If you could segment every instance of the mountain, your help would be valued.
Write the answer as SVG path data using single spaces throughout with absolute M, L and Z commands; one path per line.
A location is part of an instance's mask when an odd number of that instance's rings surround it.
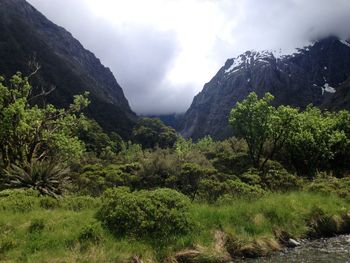
M 36 61 L 41 67 L 31 81 L 35 87 L 48 89 L 55 86 L 55 90 L 47 98 L 48 102 L 60 107 L 65 107 L 71 103 L 73 95 L 89 91 L 91 103 L 86 112 L 88 116 L 94 118 L 106 131 L 115 131 L 126 138 L 129 134 L 137 117 L 131 109 L 122 89 L 117 82 L 110 70 L 101 64 L 100 60 L 92 53 L 84 48 L 69 32 L 51 22 L 33 7 L 24 0 L 0 0 L 0 74 L 8 77 L 19 71 L 27 75 L 33 70 L 27 64 Z
M 264 51 L 260 52 L 248 51 L 235 58 L 227 60 L 225 64 L 195 98 L 184 116 L 180 126 L 182 135 L 196 139 L 208 135 L 221 139 L 233 134 L 228 124 L 228 118 L 230 111 L 238 101 L 242 100 L 251 92 L 255 92 L 261 96 L 268 91 L 275 96 L 275 105 L 289 105 L 303 109 L 309 104 L 326 108 L 335 109 L 350 107 L 350 42 L 333 37 L 329 37 L 318 41 L 312 45 L 299 50 L 292 55 L 282 56 L 274 52 Z
M 332 98 L 323 105 L 323 108 L 325 108 L 332 111 L 338 111 L 344 109 L 350 111 L 350 76 L 348 79 L 337 88 L 337 91 Z

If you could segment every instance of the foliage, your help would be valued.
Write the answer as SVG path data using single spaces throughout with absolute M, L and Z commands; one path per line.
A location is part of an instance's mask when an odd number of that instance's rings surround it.
M 259 185 L 255 186 L 247 184 L 238 179 L 229 179 L 222 181 L 212 178 L 202 179 L 199 185 L 199 192 L 198 194 L 200 199 L 205 201 L 209 203 L 215 203 L 218 199 L 223 197 L 232 199 L 243 198 L 256 198 L 262 196 L 264 192 Z
M 30 190 L 24 189 L 16 189 L 12 190 L 13 189 L 9 190 L 0 191 L 0 210 L 5 210 L 3 211 L 9 210 L 15 212 L 27 212 L 32 210 L 38 205 L 39 199 L 39 194 L 37 191 L 29 189 Z
M 299 175 L 305 175 L 309 177 L 313 177 L 317 170 L 326 170 L 333 169 L 341 171 L 347 168 L 350 157 L 349 151 L 350 147 L 350 135 L 348 125 L 350 125 L 350 114 L 345 111 L 338 113 L 321 112 L 321 110 L 315 107 L 309 106 L 305 112 L 299 114 L 298 119 L 298 126 L 295 132 L 291 134 L 286 143 L 286 148 L 284 153 L 290 161 L 293 166 L 297 171 Z
M 127 188 L 115 188 L 109 190 L 104 194 L 101 207 L 97 214 L 97 218 L 101 220 L 102 224 L 118 237 L 127 236 L 132 236 L 144 238 L 156 238 L 158 242 L 167 241 L 176 236 L 188 233 L 192 227 L 192 222 L 189 213 L 189 200 L 183 195 L 173 190 L 167 189 L 160 189 L 149 191 L 130 192 Z
M 340 178 L 341 179 L 322 173 L 316 177 L 316 179 L 310 182 L 304 186 L 304 190 L 311 192 L 316 192 L 329 195 L 335 195 L 350 200 L 350 177 Z
M 143 189 L 147 189 L 159 187 L 165 187 L 175 189 L 183 193 L 188 194 L 193 199 L 196 193 L 190 191 L 197 189 L 198 182 L 203 177 L 214 173 L 211 163 L 205 158 L 204 154 L 196 149 L 189 150 L 180 154 L 176 151 L 175 152 L 170 149 L 162 149 L 158 148 L 151 152 L 145 153 L 145 157 L 140 161 L 140 168 L 137 173 L 139 180 L 139 188 Z
M 31 164 L 33 160 L 42 160 L 48 158 L 59 158 L 63 161 L 76 157 L 82 154 L 83 146 L 76 136 L 74 136 L 74 130 L 81 118 L 74 115 L 89 104 L 87 94 L 74 97 L 74 101 L 67 110 L 61 109 L 57 109 L 52 105 L 48 104 L 43 108 L 31 105 L 31 93 L 32 89 L 27 78 L 18 73 L 11 78 L 8 85 L 4 84 L 4 79 L 0 77 L 0 153 L 4 167 L 7 168 L 14 164 L 20 166 L 25 163 Z
M 133 137 L 136 143 L 141 144 L 145 148 L 153 148 L 158 147 L 163 148 L 172 147 L 176 141 L 178 137 L 176 131 L 172 128 L 164 124 L 160 119 L 148 118 L 143 118 L 139 120 L 136 126 L 133 130 Z
M 122 142 L 121 147 L 121 151 L 118 153 L 117 158 L 118 163 L 122 163 L 123 164 L 128 163 L 132 163 L 140 161 L 144 157 L 144 153 L 140 144 L 135 144 L 129 141 L 127 142 Z
M 139 181 L 139 178 L 135 175 L 139 167 L 135 162 L 131 164 L 119 165 L 114 165 L 112 164 L 105 166 L 101 164 L 92 164 L 84 165 L 81 169 L 79 173 L 74 176 L 74 184 L 76 188 L 75 191 L 84 194 L 95 196 L 99 196 L 108 188 L 122 186 L 127 186 L 135 188 Z
M 148 189 L 158 187 L 164 187 L 175 188 L 174 182 L 180 173 L 181 171 L 181 162 L 177 155 L 172 153 L 169 149 L 159 149 L 159 148 L 154 151 L 146 153 L 144 158 L 140 162 L 140 169 L 137 174 L 140 180 L 139 188 Z
M 4 171 L 5 173 L 0 180 L 2 188 L 30 188 L 38 191 L 43 195 L 49 195 L 55 197 L 63 194 L 65 186 L 68 182 L 68 177 L 69 169 L 60 166 L 52 161 L 36 161 L 32 160 L 32 162 L 25 165 L 22 163 L 22 167 L 14 165 L 14 164 L 6 170 Z
M 248 146 L 250 156 L 255 167 L 262 170 L 267 161 L 273 158 L 276 152 L 278 152 L 283 146 L 286 140 L 294 130 L 295 122 L 295 116 L 298 112 L 297 110 L 286 106 L 281 106 L 276 108 L 271 105 L 271 101 L 275 98 L 270 93 L 266 93 L 262 99 L 258 99 L 257 93 L 250 93 L 248 97 L 242 102 L 238 102 L 231 112 L 229 121 L 233 128 L 236 136 L 245 140 Z M 265 153 L 265 160 L 262 162 L 263 153 Z
M 74 211 L 80 211 L 99 207 L 100 205 L 100 199 L 91 197 L 89 196 L 66 196 L 60 203 L 62 208 Z
M 109 151 L 114 154 L 120 151 L 123 143 L 121 137 L 116 133 L 114 133 L 109 136 L 95 120 L 87 119 L 83 122 L 82 122 L 78 130 L 78 136 L 80 140 L 84 142 L 86 149 L 86 151 L 91 152 L 95 154 L 99 157 L 102 157 Z
M 199 189 L 199 185 L 201 180 L 212 175 L 216 173 L 216 170 L 214 169 L 203 168 L 197 164 L 193 163 L 186 163 L 182 165 L 180 174 L 178 176 L 175 180 L 176 189 L 191 198 L 191 200 L 194 200 L 197 194 Z
M 265 170 L 261 176 L 261 182 L 260 184 L 264 189 L 276 192 L 281 191 L 290 191 L 300 189 L 303 183 L 302 179 L 293 174 L 289 173 L 281 164 L 275 161 L 269 161 L 266 165 Z
M 101 224 L 93 218 L 99 206 L 74 211 L 68 210 L 62 206 L 57 209 L 45 210 L 37 206 L 28 212 L 19 214 L 11 209 L 2 210 L 0 214 L 0 256 L 2 261 L 17 262 L 27 261 L 32 262 L 65 261 L 100 262 L 129 262 L 131 258 L 140 258 L 146 262 L 165 262 L 165 257 L 172 257 L 184 251 L 194 251 L 200 253 L 210 253 L 212 262 L 226 262 L 222 260 L 215 260 L 214 253 L 212 249 L 216 244 L 218 228 L 226 241 L 223 248 L 233 255 L 247 256 L 247 253 L 261 256 L 272 251 L 267 245 L 266 241 L 277 242 L 279 237 L 278 232 L 287 233 L 289 237 L 296 239 L 317 236 L 344 233 L 349 226 L 350 218 L 346 215 L 350 209 L 349 202 L 338 197 L 330 195 L 322 195 L 314 193 L 296 192 L 295 193 L 269 194 L 255 200 L 247 199 L 227 199 L 222 201 L 230 201 L 224 205 L 210 205 L 194 202 L 189 209 L 189 214 L 195 224 L 187 234 L 173 236 L 173 241 L 164 245 L 163 258 L 159 260 L 158 249 L 162 244 L 157 238 L 151 240 L 139 237 L 136 233 L 134 237 L 116 237 L 101 228 Z M 0 201 L 11 193 L 18 194 L 19 190 L 7 190 L 0 193 Z M 40 200 L 38 193 L 30 190 L 27 195 Z M 63 197 L 60 202 L 65 203 L 67 197 Z M 96 198 L 90 198 L 90 203 Z
M 81 231 L 78 238 L 79 242 L 83 244 L 89 243 L 98 244 L 103 240 L 103 230 L 101 226 L 101 225 L 96 222 L 97 223 L 90 224 L 84 227 Z

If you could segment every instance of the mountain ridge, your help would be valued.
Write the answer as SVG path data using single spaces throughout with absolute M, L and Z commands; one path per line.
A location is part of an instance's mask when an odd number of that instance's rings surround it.
M 0 72 L 8 77 L 19 71 L 27 74 L 31 71 L 26 63 L 34 58 L 42 66 L 33 79 L 34 86 L 47 88 L 52 86 L 56 87 L 55 91 L 48 96 L 48 101 L 59 107 L 65 107 L 71 102 L 73 95 L 89 91 L 91 103 L 86 112 L 88 116 L 94 118 L 106 131 L 115 131 L 127 138 L 138 116 L 131 109 L 122 89 L 116 80 L 109 68 L 102 65 L 100 60 L 91 52 L 84 48 L 81 43 L 62 27 L 58 26 L 49 20 L 32 6 L 24 0 L 1 0 L 0 5 Z
M 210 81 L 204 85 L 203 90 L 195 96 L 191 105 L 185 114 L 179 126 L 183 136 L 197 139 L 209 134 L 218 139 L 223 139 L 233 134 L 228 122 L 228 117 L 231 109 L 237 102 L 242 100 L 251 92 L 255 92 L 260 96 L 267 92 L 272 93 L 275 97 L 274 105 L 289 105 L 303 109 L 309 104 L 322 107 L 330 102 L 335 95 L 337 90 L 350 75 L 350 43 L 332 36 L 316 41 L 313 45 L 300 49 L 295 54 L 277 57 L 271 52 L 264 51 L 260 52 L 254 51 L 248 51 L 232 59 L 228 59 L 224 65 Z

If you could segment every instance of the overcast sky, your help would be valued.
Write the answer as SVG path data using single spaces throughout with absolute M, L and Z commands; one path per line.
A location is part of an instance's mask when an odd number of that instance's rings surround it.
M 295 48 L 307 45 L 310 40 L 331 34 L 339 35 L 343 38 L 350 38 L 350 0 L 27 0 L 52 21 L 66 28 L 88 49 L 101 59 L 103 64 L 111 69 L 135 112 L 143 114 L 183 112 L 188 108 L 193 98 L 221 67 L 228 58 L 234 57 L 247 50 L 280 49 L 290 52 Z

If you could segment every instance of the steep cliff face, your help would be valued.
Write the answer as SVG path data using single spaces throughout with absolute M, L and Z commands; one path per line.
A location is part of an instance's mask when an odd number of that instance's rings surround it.
M 228 118 L 230 111 L 238 101 L 243 100 L 249 93 L 254 91 L 260 96 L 267 92 L 272 93 L 275 97 L 274 104 L 279 105 L 284 104 L 304 108 L 311 103 L 318 106 L 329 105 L 338 94 L 337 89 L 341 87 L 350 75 L 350 42 L 333 37 L 329 37 L 315 43 L 311 46 L 300 49 L 295 54 L 286 56 L 279 56 L 274 53 L 266 51 L 262 52 L 249 51 L 233 59 L 229 59 L 214 77 L 193 100 L 192 104 L 186 113 L 181 124 L 181 132 L 186 137 L 198 138 L 209 135 L 219 138 L 224 138 L 233 134 L 228 124 Z
M 350 76 L 348 79 L 337 88 L 337 91 L 331 99 L 325 102 L 322 106 L 322 108 L 333 111 L 338 111 L 344 109 L 350 111 Z
M 87 114 L 98 121 L 104 129 L 118 132 L 123 136 L 127 137 L 137 116 L 131 110 L 122 90 L 110 70 L 102 65 L 95 55 L 87 50 L 67 31 L 51 22 L 24 0 L 0 0 L 0 74 L 8 77 L 18 71 L 28 74 L 32 70 L 27 64 L 35 59 L 42 67 L 32 80 L 35 86 L 47 88 L 56 87 L 55 91 L 48 97 L 48 101 L 61 107 L 67 106 L 71 101 L 73 95 L 89 91 L 91 104 L 87 110 Z

